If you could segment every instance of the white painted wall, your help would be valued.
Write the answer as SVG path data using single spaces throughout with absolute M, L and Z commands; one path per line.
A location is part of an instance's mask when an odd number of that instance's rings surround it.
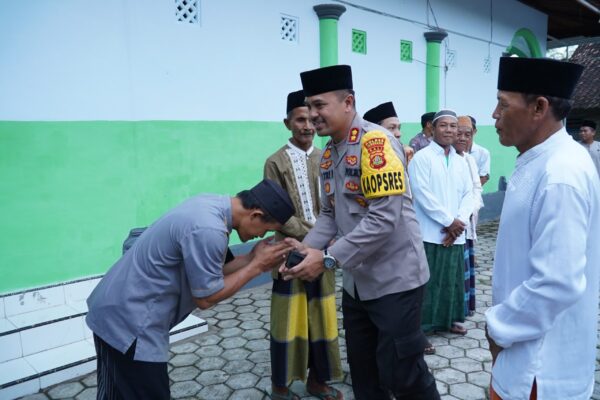
M 201 25 L 176 22 L 173 0 L 31 0 L 27 2 L 0 1 L 0 120 L 278 120 L 283 116 L 286 93 L 300 88 L 299 72 L 319 66 L 319 42 L 318 19 L 312 8 L 323 1 L 295 0 L 202 0 Z M 394 100 L 401 120 L 417 122 L 424 111 L 426 43 L 423 34 L 427 29 L 428 14 L 425 0 L 354 0 L 350 3 L 390 14 L 386 16 L 346 4 L 347 10 L 339 22 L 339 62 L 353 65 L 359 113 L 383 101 Z M 441 105 L 475 115 L 480 123 L 491 123 L 490 114 L 494 104 L 498 59 L 518 28 L 527 27 L 535 33 L 545 52 L 546 16 L 514 0 L 430 0 L 439 27 L 451 31 L 441 47 L 457 51 L 457 65 L 441 77 Z M 299 18 L 299 43 L 289 43 L 279 40 L 279 22 L 281 13 Z M 353 28 L 367 31 L 367 56 L 351 52 L 351 32 Z M 413 63 L 400 63 L 400 39 L 413 41 Z M 483 73 L 483 60 L 489 53 L 493 59 L 491 73 Z M 429 12 L 429 23 L 435 23 Z

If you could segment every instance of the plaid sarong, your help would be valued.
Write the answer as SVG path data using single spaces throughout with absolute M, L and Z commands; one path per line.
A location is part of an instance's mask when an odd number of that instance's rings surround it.
M 465 318 L 464 307 L 465 296 L 464 249 L 463 245 L 453 245 L 449 247 L 445 247 L 440 244 L 435 244 L 424 242 L 425 251 L 430 271 L 430 279 L 426 285 L 422 309 L 422 330 L 426 332 L 449 330 L 453 322 L 463 322 Z
M 465 308 L 465 316 L 468 316 L 470 313 L 475 311 L 476 307 L 475 272 L 475 262 L 474 255 L 475 257 L 474 241 L 468 238 L 464 246 L 465 270 Z
M 343 379 L 338 341 L 337 316 L 335 298 L 335 278 L 334 271 L 326 271 L 316 281 L 310 282 L 295 279 L 285 282 L 280 276 L 273 281 L 270 328 L 271 332 L 271 359 L 272 381 L 274 385 L 282 387 L 287 386 L 294 380 L 306 381 L 309 367 L 319 382 Z

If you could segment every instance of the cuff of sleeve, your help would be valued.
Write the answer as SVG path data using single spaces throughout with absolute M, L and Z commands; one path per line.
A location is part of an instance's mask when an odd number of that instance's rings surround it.
M 486 321 L 486 325 L 488 334 L 494 341 L 497 345 L 503 348 L 509 348 L 512 344 L 512 342 L 502 340 L 499 334 L 498 330 L 496 326 L 496 314 L 498 305 L 488 309 L 485 313 Z
M 212 288 L 206 289 L 191 289 L 192 296 L 196 298 L 203 298 L 208 297 L 218 292 L 224 288 L 224 282 L 221 278 Z

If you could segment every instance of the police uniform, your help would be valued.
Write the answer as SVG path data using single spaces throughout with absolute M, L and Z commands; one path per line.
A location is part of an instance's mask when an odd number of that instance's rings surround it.
M 313 228 L 303 242 L 312 248 L 324 249 L 335 236 L 337 240 L 326 251 L 335 258 L 344 273 L 343 309 L 348 358 L 355 397 L 359 400 L 389 399 L 390 391 L 398 399 L 440 399 L 433 378 L 422 356 L 426 340 L 420 328 L 420 317 L 423 288 L 429 277 L 428 267 L 405 173 L 405 158 L 400 143 L 384 128 L 365 121 L 355 114 L 347 138 L 338 143 L 329 142 L 323 152 L 321 163 L 322 210 Z M 307 97 L 338 90 L 353 89 L 350 66 L 338 65 L 301 73 L 303 89 Z

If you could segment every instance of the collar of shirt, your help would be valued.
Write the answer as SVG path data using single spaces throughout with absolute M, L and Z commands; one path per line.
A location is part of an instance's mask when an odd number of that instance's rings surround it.
M 306 155 L 306 157 L 310 156 L 314 149 L 314 147 L 312 144 L 311 147 L 306 151 L 305 151 L 296 146 L 289 140 L 288 139 L 287 146 L 294 151 L 296 151 Z
M 548 149 L 553 147 L 558 144 L 562 141 L 565 140 L 568 135 L 564 127 L 559 130 L 551 135 L 546 140 L 523 153 L 518 156 L 516 162 L 516 167 L 519 167 L 528 163 L 535 158 L 541 154 L 545 153 Z
M 445 157 L 445 149 L 436 142 L 435 141 L 431 141 L 429 145 L 436 154 L 444 155 Z M 449 149 L 448 157 L 451 157 L 456 154 L 456 152 L 453 146 L 450 146 L 450 151 Z

